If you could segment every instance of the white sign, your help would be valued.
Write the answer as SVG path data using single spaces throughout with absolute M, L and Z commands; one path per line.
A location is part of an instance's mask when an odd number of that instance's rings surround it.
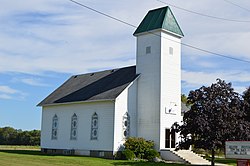
M 243 159 L 250 159 L 250 141 L 226 141 L 225 150 L 225 156 L 226 158 Z
M 178 107 L 176 103 L 177 102 L 170 102 L 169 106 L 167 107 L 169 108 L 165 107 L 165 113 L 168 114 L 176 114 L 178 111 Z

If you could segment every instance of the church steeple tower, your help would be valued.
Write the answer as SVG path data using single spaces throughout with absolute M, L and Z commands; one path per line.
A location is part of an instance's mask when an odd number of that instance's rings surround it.
M 138 104 L 137 108 L 138 114 L 137 125 L 138 136 L 154 141 L 156 145 L 157 150 L 174 147 L 175 139 L 178 137 L 174 135 L 167 137 L 169 130 L 174 122 L 181 122 L 181 43 L 181 39 L 184 35 L 172 12 L 169 7 L 161 8 L 149 11 L 134 33 L 137 39 L 136 71 L 141 76 L 138 80 L 138 90 L 137 88 Z

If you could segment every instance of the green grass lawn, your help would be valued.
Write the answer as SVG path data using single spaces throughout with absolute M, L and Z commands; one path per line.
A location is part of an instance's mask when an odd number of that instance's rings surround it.
M 30 166 L 28 165 L 35 166 L 73 166 L 71 165 L 78 166 L 148 166 L 152 165 L 157 166 L 183 166 L 183 164 L 165 163 L 155 163 L 138 161 L 116 160 L 110 160 L 106 159 L 89 157 L 77 156 L 72 156 L 50 155 L 46 155 L 41 153 L 39 147 L 35 147 L 15 146 L 0 146 L 0 166 Z M 236 165 L 236 160 L 220 159 L 216 159 L 217 162 L 233 165 Z
M 218 163 L 220 163 L 227 164 L 231 166 L 232 164 L 232 166 L 236 166 L 237 164 L 237 160 L 235 159 L 231 159 L 219 158 L 215 158 L 215 162 Z M 211 161 L 211 158 L 206 158 L 210 161 Z
M 45 155 L 35 150 L 0 150 L 0 165 L 15 166 L 29 166 L 27 165 L 35 166 L 73 166 L 71 165 L 78 166 L 125 166 L 123 165 L 132 166 L 136 165 L 141 166 L 146 166 L 150 165 L 159 166 L 165 166 L 169 165 L 176 166 L 184 166 L 181 164 L 170 164 L 160 163 L 142 162 L 136 161 L 116 160 L 112 160 L 97 158 L 89 157 L 75 156 L 71 156 L 49 155 Z

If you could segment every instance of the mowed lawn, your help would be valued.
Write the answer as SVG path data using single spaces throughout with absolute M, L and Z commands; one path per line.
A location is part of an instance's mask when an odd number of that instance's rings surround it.
M 170 165 L 175 166 L 183 166 L 183 164 L 178 164 L 168 163 L 170 164 L 162 163 L 140 162 L 136 161 L 118 160 L 112 160 L 97 158 L 90 157 L 76 156 L 72 156 L 50 155 L 46 155 L 41 153 L 38 148 L 32 147 L 12 146 L 14 147 L 8 146 L 0 146 L 0 166 L 34 166 L 123 166 L 127 165 L 128 166 L 146 166 L 150 165 L 159 166 L 166 166 Z
M 14 147 L 6 146 L 0 146 L 0 166 L 35 166 L 148 166 L 152 165 L 157 166 L 184 166 L 183 164 L 165 163 L 161 163 L 141 162 L 137 161 L 117 160 L 111 160 L 98 158 L 78 156 L 71 156 L 51 155 L 47 155 L 43 154 L 38 150 L 41 150 L 37 147 L 32 147 L 12 146 Z M 220 162 L 234 165 L 236 161 L 222 160 Z

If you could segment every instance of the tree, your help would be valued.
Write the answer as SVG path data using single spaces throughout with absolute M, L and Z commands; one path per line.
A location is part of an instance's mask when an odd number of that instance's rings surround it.
M 187 105 L 188 105 L 187 98 L 185 94 L 181 94 L 181 102 Z
M 249 139 L 250 134 L 249 127 L 249 123 L 244 120 L 245 113 L 244 113 L 242 101 L 240 95 L 233 90 L 230 83 L 217 79 L 217 82 L 207 87 L 203 86 L 197 90 L 191 91 L 188 96 L 188 101 L 191 105 L 191 110 L 185 113 L 183 119 L 183 124 L 181 125 L 176 124 L 172 127 L 179 131 L 182 139 L 178 147 L 182 149 L 190 147 L 191 144 L 196 148 L 202 148 L 211 151 L 212 157 L 211 165 L 214 165 L 214 158 L 215 150 L 218 149 L 224 148 L 226 140 L 244 140 Z
M 32 146 L 36 145 L 40 145 L 40 132 L 39 130 L 25 131 L 15 129 L 11 127 L 3 127 L 5 128 L 0 128 L 0 145 L 32 145 Z
M 246 110 L 245 108 L 247 116 L 246 119 L 249 123 L 250 121 L 250 87 L 248 87 L 246 91 L 243 92 L 243 97 L 245 106 Z
M 33 131 L 29 131 L 30 135 L 31 135 L 30 142 L 29 144 L 33 146 L 36 145 L 40 145 L 40 133 L 41 135 L 40 130 L 31 130 Z
M 9 144 L 10 145 L 14 145 L 16 140 L 17 132 L 14 128 L 10 127 L 3 127 L 5 128 L 1 128 L 0 133 L 0 144 L 5 145 Z

